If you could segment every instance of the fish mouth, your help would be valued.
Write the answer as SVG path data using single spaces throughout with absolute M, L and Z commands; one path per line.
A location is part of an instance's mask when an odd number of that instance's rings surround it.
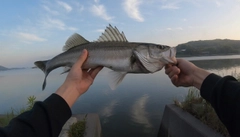
M 170 63 L 171 64 L 177 64 L 177 61 L 175 57 L 176 55 L 176 48 L 175 47 L 171 47 L 170 49 L 164 52 L 163 51 L 163 56 L 162 54 L 164 62 L 168 64 Z
M 176 58 L 174 57 L 172 58 L 163 58 L 164 62 L 167 64 L 177 64 Z

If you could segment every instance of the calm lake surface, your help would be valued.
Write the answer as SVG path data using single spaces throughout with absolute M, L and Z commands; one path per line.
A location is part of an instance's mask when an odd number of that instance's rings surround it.
M 95 113 L 99 114 L 102 126 L 102 133 L 104 137 L 123 137 L 128 136 L 137 137 L 156 137 L 163 113 L 165 105 L 172 103 L 174 99 L 183 100 L 187 93 L 188 88 L 178 88 L 173 86 L 169 78 L 165 75 L 164 70 L 153 74 L 128 74 L 120 85 L 116 90 L 112 91 L 108 85 L 108 80 L 107 76 L 109 70 L 103 69 L 99 74 L 94 83 L 91 87 L 88 92 L 81 96 L 72 108 L 72 113 Z M 42 71 L 38 69 L 25 69 L 21 70 L 0 71 L 0 115 L 9 112 L 13 108 L 17 110 L 26 106 L 27 101 L 27 97 L 34 95 L 40 101 L 44 100 L 50 95 L 55 92 L 65 79 L 66 75 L 67 74 L 61 75 L 62 69 L 55 70 L 48 76 L 46 89 L 42 92 L 41 88 L 44 77 L 44 75 Z M 233 73 L 240 73 L 240 56 L 219 56 L 217 57 L 207 57 L 185 58 L 192 61 L 196 65 L 203 68 L 220 75 L 230 75 Z

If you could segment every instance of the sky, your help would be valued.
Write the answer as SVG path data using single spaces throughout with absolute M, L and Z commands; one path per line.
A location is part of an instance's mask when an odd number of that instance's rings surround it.
M 49 59 L 62 52 L 62 48 L 69 36 L 74 33 L 78 33 L 88 40 L 93 41 L 97 40 L 106 27 L 110 24 L 117 27 L 119 31 L 123 31 L 129 42 L 143 42 L 154 43 L 173 46 L 190 41 L 200 40 L 223 39 L 227 39 L 240 40 L 240 0 L 43 0 L 39 1 L 27 0 L 22 1 L 10 0 L 1 0 L 0 9 L 0 65 L 7 67 L 32 67 L 34 62 L 38 60 L 44 60 Z

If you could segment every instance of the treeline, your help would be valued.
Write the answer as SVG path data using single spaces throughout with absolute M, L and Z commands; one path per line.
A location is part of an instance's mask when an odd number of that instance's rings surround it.
M 203 56 L 220 55 L 227 55 L 240 54 L 240 40 L 235 40 L 223 39 L 225 40 L 219 39 L 215 39 L 217 40 L 207 40 L 191 41 L 183 44 L 179 44 L 177 47 L 177 56 Z
M 13 70 L 22 69 L 26 69 L 24 67 L 20 68 L 8 68 L 0 65 L 0 71 Z

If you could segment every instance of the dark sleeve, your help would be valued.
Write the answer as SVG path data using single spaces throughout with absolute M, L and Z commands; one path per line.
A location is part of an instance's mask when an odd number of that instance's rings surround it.
M 214 74 L 210 74 L 203 82 L 201 89 L 201 96 L 211 103 L 217 114 L 220 119 L 227 128 L 231 136 L 236 137 L 236 136 L 240 136 L 240 84 L 235 78 L 231 76 L 221 77 Z
M 7 137 L 58 137 L 63 125 L 64 125 L 66 121 L 70 118 L 71 114 L 71 110 L 68 105 L 63 98 L 59 96 L 56 94 L 52 94 L 52 95 L 42 102 L 36 102 L 32 110 L 23 113 L 12 120 L 9 124 L 9 125 L 3 128 L 0 128 L 0 136 Z

